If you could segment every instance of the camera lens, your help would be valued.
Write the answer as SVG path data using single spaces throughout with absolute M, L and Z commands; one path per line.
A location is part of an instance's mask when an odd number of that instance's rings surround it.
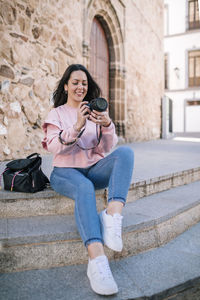
M 88 105 L 91 110 L 95 110 L 101 112 L 105 111 L 107 109 L 108 105 L 107 101 L 106 100 L 106 99 L 99 97 L 100 98 L 96 98 L 90 101 L 90 103 Z
M 97 98 L 96 101 L 96 106 L 98 107 L 98 111 L 105 111 L 106 110 L 108 105 L 106 100 L 103 98 Z

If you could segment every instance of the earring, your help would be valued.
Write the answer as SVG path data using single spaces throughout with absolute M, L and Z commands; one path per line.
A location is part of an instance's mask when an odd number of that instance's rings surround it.
M 64 90 L 65 95 L 69 94 L 68 93 L 67 90 Z

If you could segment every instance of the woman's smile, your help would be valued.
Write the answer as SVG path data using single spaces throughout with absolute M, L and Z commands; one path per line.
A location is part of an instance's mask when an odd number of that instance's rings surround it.
M 85 94 L 83 93 L 85 92 L 76 92 L 76 96 L 77 95 L 80 97 Z
M 82 71 L 80 70 L 78 71 L 74 71 L 72 72 L 67 84 L 65 84 L 64 88 L 68 95 L 67 101 L 68 105 L 72 106 L 73 107 L 78 107 L 79 103 L 84 99 L 87 94 L 88 88 L 88 82 L 86 74 Z

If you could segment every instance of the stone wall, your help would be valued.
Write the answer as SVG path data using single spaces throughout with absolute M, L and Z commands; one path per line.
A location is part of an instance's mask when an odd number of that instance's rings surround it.
M 1 84 L 0 99 L 0 160 L 10 159 L 24 156 L 34 152 L 44 153 L 40 143 L 43 136 L 41 125 L 51 107 L 50 99 L 57 82 L 68 65 L 72 63 L 84 63 L 88 68 L 83 42 L 83 26 L 85 13 L 91 3 L 95 5 L 95 1 L 51 0 L 22 0 L 10 1 L 0 0 L 0 39 L 1 43 L 0 52 L 0 80 Z M 151 1 L 147 0 L 124 1 L 112 0 L 110 2 L 123 31 L 125 55 L 124 59 L 125 75 L 125 93 L 122 99 L 125 109 L 126 141 L 146 140 L 159 138 L 160 132 L 160 106 L 163 87 L 162 68 L 162 0 Z M 108 5 L 109 1 L 101 0 L 103 2 Z
M 41 141 L 43 134 L 41 129 L 41 125 L 50 107 L 49 100 L 54 89 L 57 81 L 63 73 L 67 65 L 76 61 L 80 61 L 81 53 L 81 6 L 81 1 L 67 1 L 67 8 L 66 1 L 57 1 L 27 0 L 19 1 L 0 1 L 1 30 L 0 34 L 1 46 L 1 64 L 0 69 L 1 91 L 0 114 L 0 151 L 1 155 L 0 159 L 9 159 L 15 157 L 19 157 L 37 151 L 42 152 Z M 73 18 L 70 16 L 73 10 Z
M 126 86 L 127 108 L 127 134 L 126 139 L 130 141 L 138 141 L 156 139 L 160 137 L 161 123 L 161 98 L 163 95 L 163 80 L 164 76 L 163 67 L 163 1 L 135 0 L 137 1 L 129 1 L 129 6 L 126 10 Z

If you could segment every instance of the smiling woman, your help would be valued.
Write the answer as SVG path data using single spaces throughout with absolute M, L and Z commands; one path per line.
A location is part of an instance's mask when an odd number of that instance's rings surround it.
M 78 71 L 74 71 L 72 72 L 67 84 L 64 85 L 65 92 L 66 92 L 68 96 L 68 101 L 67 99 L 68 105 L 69 105 L 73 107 L 78 107 L 80 103 L 85 97 L 87 93 L 88 89 L 88 82 L 86 74 L 82 71 L 80 70 Z
M 100 111 L 93 109 L 88 104 L 95 98 L 99 98 L 101 91 L 99 87 L 85 67 L 78 64 L 68 66 L 54 93 L 54 109 L 51 110 L 43 126 L 45 137 L 43 141 L 44 148 L 53 153 L 53 164 L 54 168 L 50 178 L 50 183 L 53 189 L 60 194 L 66 196 L 75 200 L 75 217 L 77 226 L 81 237 L 88 251 L 89 256 L 88 269 L 87 274 L 92 288 L 96 293 L 104 295 L 109 295 L 117 293 L 118 289 L 117 285 L 112 275 L 107 258 L 104 252 L 103 244 L 115 251 L 121 251 L 123 246 L 121 234 L 122 228 L 122 218 L 121 213 L 126 200 L 132 175 L 133 165 L 133 153 L 131 149 L 127 147 L 119 147 L 111 153 L 107 155 L 117 143 L 117 137 L 115 131 L 115 127 L 109 115 L 108 110 Z M 107 210 L 102 211 L 99 217 L 96 206 L 95 189 L 100 189 L 108 187 L 109 195 Z
M 54 92 L 53 96 L 54 106 L 55 108 L 66 103 L 69 99 L 65 89 L 66 85 L 68 85 L 69 80 L 71 80 L 71 76 L 73 76 L 73 72 L 77 71 L 81 71 L 86 75 L 88 88 L 87 89 L 87 93 L 84 99 L 84 100 L 89 101 L 94 98 L 98 97 L 101 93 L 101 91 L 99 87 L 93 79 L 89 72 L 88 71 L 85 67 L 79 64 L 72 64 L 67 68 L 58 84 L 57 88 Z M 84 80 L 86 79 L 85 77 Z

